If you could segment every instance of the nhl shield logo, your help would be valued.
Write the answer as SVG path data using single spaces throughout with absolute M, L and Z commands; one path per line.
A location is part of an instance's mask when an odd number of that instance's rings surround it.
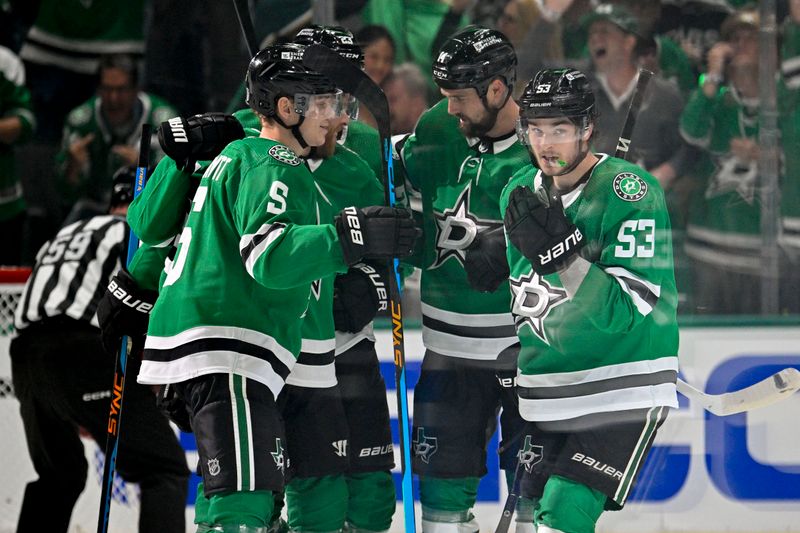
M 645 181 L 640 177 L 635 174 L 628 172 L 624 172 L 615 176 L 613 183 L 613 188 L 616 195 L 623 200 L 631 202 L 640 200 L 647 194 L 648 187 Z
M 221 470 L 220 464 L 218 459 L 214 458 L 207 461 L 208 470 L 211 476 L 215 476 L 219 474 Z

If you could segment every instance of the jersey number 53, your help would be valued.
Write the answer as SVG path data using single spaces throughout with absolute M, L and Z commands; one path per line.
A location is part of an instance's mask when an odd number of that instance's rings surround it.
M 615 257 L 620 258 L 653 258 L 655 249 L 655 219 L 640 219 L 638 220 L 628 220 L 623 222 L 620 227 L 617 237 L 619 244 L 615 246 L 614 251 Z

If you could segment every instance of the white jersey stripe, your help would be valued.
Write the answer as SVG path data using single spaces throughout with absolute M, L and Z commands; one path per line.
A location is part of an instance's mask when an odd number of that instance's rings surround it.
M 467 314 L 443 310 L 422 302 L 421 305 L 422 314 L 446 323 L 464 327 L 471 327 L 469 326 L 481 327 L 514 326 L 513 317 L 510 312 L 506 313 L 490 314 Z
M 678 371 L 678 357 L 664 357 L 658 359 L 617 364 L 598 367 L 593 369 L 570 372 L 530 375 L 522 374 L 518 375 L 518 386 L 530 388 L 569 386 L 633 375 L 650 374 L 665 371 Z
M 169 337 L 164 337 L 148 335 L 145 344 L 145 349 L 167 350 L 176 348 L 182 345 L 198 340 L 210 338 L 220 338 L 237 340 L 265 348 L 273 352 L 284 365 L 290 369 L 295 364 L 296 358 L 272 337 L 263 333 L 253 330 L 231 326 L 199 326 Z
M 658 385 L 626 388 L 572 398 L 542 399 L 534 400 L 519 398 L 519 408 L 521 416 L 527 421 L 543 421 L 564 420 L 597 413 L 649 408 L 659 406 L 678 407 L 677 400 L 676 386 L 672 383 L 664 383 Z
M 263 384 L 268 387 L 276 399 L 284 384 L 283 378 L 275 372 L 269 363 L 257 357 L 230 351 L 220 350 L 202 352 L 188 355 L 172 361 L 164 362 L 147 360 L 143 360 L 137 381 L 142 384 L 162 384 L 182 382 L 199 376 L 217 373 L 229 373 L 244 376 Z M 293 361 L 289 368 L 295 365 Z
M 519 341 L 518 337 L 486 338 L 473 338 L 449 334 L 423 326 L 422 333 L 423 343 L 426 348 L 442 355 L 477 360 L 495 360 L 500 352 Z
M 285 227 L 282 225 L 270 225 L 266 224 L 261 226 L 255 234 L 250 234 L 242 236 L 240 243 L 240 251 L 242 252 L 258 238 L 265 237 L 261 242 L 252 249 L 246 257 L 245 262 L 245 267 L 249 275 L 255 279 L 253 271 L 256 262 L 265 252 L 268 246 L 283 233 Z
M 335 386 L 338 382 L 336 376 L 335 369 L 335 365 L 332 363 L 325 365 L 308 365 L 301 363 L 296 363 L 286 381 L 287 385 L 299 386 L 309 388 L 327 388 Z

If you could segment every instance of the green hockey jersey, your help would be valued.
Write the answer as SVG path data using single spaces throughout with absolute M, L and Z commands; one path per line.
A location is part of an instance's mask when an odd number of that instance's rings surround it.
M 300 351 L 302 318 L 308 308 L 312 282 L 347 270 L 333 224 L 317 224 L 317 192 L 308 168 L 290 149 L 272 140 L 253 137 L 230 143 L 207 169 L 193 198 L 191 210 L 179 239 L 177 252 L 151 315 L 139 381 L 145 384 L 174 383 L 209 373 L 234 373 L 264 383 L 277 397 Z
M 30 29 L 20 54 L 24 60 L 41 65 L 53 65 L 69 71 L 93 76 L 97 71 L 100 54 L 122 53 L 142 55 L 144 51 L 144 40 L 143 36 L 145 0 L 44 0 L 39 2 L 36 20 Z
M 95 134 L 94 140 L 88 145 L 89 157 L 89 168 L 82 169 L 78 183 L 67 183 L 63 178 L 61 183 L 63 198 L 69 203 L 81 197 L 86 196 L 99 201 L 105 201 L 104 196 L 110 189 L 114 172 L 126 163 L 124 159 L 112 152 L 112 147 L 117 144 L 138 148 L 143 124 L 159 124 L 178 114 L 172 106 L 159 97 L 140 92 L 136 105 L 136 119 L 126 131 L 114 131 L 103 117 L 101 110 L 101 99 L 96 96 L 72 110 L 67 117 L 60 150 L 56 157 L 57 166 L 63 170 L 68 159 L 69 147 L 73 142 L 90 134 Z M 151 144 L 151 164 L 155 163 L 164 155 L 154 135 Z
M 331 275 L 312 282 L 308 308 L 302 324 L 302 347 L 297 362 L 287 380 L 287 384 L 313 388 L 324 388 L 334 386 L 337 382 L 334 364 L 335 353 L 341 353 L 364 338 L 374 339 L 370 326 L 357 333 L 336 333 L 333 318 L 333 285 L 335 276 Z M 318 193 L 317 210 L 316 215 L 321 223 L 330 223 L 343 208 L 354 205 L 358 207 L 381 204 L 383 200 L 383 191 L 376 177 L 364 160 L 346 147 L 337 144 L 333 157 L 326 159 L 310 159 L 307 164 L 313 175 L 314 185 Z
M 527 420 L 538 421 L 569 419 L 593 413 L 664 406 L 677 407 L 675 382 L 678 368 L 678 330 L 676 316 L 677 294 L 674 280 L 670 224 L 663 193 L 657 181 L 639 167 L 620 159 L 602 156 L 586 182 L 562 197 L 566 215 L 584 235 L 586 243 L 580 254 L 592 264 L 576 294 L 570 299 L 557 273 L 540 276 L 532 270 L 530 262 L 507 241 L 507 256 L 510 268 L 511 307 L 520 341 L 518 385 L 520 414 Z M 529 166 L 516 173 L 504 190 L 501 199 L 501 209 L 505 212 L 510 192 L 521 184 L 534 189 L 542 186 L 542 176 L 535 167 Z
M 501 139 L 466 139 L 457 127 L 457 119 L 447 114 L 447 101 L 443 100 L 421 116 L 414 134 L 407 138 L 400 151 L 407 182 L 405 189 L 411 203 L 420 202 L 424 221 L 424 250 L 420 256 L 412 258 L 416 266 L 421 268 L 421 303 L 423 319 L 423 340 L 425 347 L 443 355 L 473 359 L 492 360 L 504 349 L 518 342 L 508 310 L 508 286 L 505 282 L 493 293 L 478 292 L 470 287 L 464 268 L 466 251 L 478 233 L 503 226 L 499 203 L 500 193 L 514 172 L 530 163 L 527 151 L 517 140 L 514 132 Z

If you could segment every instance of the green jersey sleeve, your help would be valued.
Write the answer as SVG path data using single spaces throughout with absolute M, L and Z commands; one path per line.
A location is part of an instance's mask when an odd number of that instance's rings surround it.
M 136 251 L 128 267 L 128 271 L 142 289 L 159 291 L 160 281 L 164 268 L 164 264 L 170 249 L 170 246 L 152 246 L 143 243 Z
M 275 144 L 269 148 L 270 158 L 263 164 L 244 165 L 240 170 L 235 165 L 226 165 L 221 173 L 241 171 L 241 180 L 222 180 L 228 188 L 227 196 L 232 199 L 230 206 L 236 231 L 240 236 L 240 252 L 247 271 L 256 281 L 268 288 L 278 289 L 303 285 L 334 273 L 347 271 L 334 225 L 330 223 L 322 224 L 317 218 L 316 195 L 309 169 L 290 151 L 281 145 Z M 209 168 L 202 181 L 216 181 L 215 175 L 226 159 L 227 147 Z M 264 139 L 245 139 L 228 146 L 249 141 L 259 142 Z
M 199 177 L 191 177 L 178 169 L 174 160 L 165 156 L 159 163 L 150 177 L 141 193 L 134 200 L 129 207 L 127 218 L 129 224 L 139 239 L 148 244 L 155 245 L 162 243 L 180 233 L 185 217 L 191 180 Z

